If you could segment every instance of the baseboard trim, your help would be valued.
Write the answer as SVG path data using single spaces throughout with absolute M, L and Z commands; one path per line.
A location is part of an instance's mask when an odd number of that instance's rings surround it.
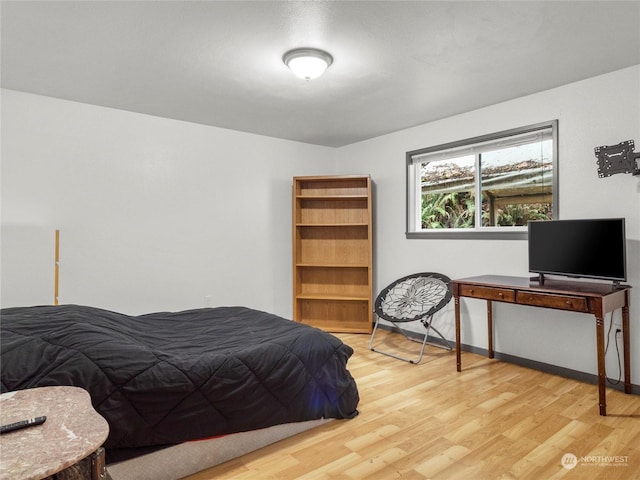
M 494 358 L 498 360 L 510 363 L 540 371 L 591 384 L 598 385 L 598 376 L 596 375 L 529 359 L 499 352 L 494 351 Z M 483 348 L 465 344 L 461 344 L 461 350 L 484 356 L 488 356 L 488 350 Z M 624 381 L 622 380 L 618 383 L 612 383 L 618 380 L 607 378 L 607 387 L 615 389 L 620 391 L 624 391 Z M 379 324 L 378 328 L 394 332 L 400 333 L 400 329 L 394 326 Z M 405 334 L 413 338 L 421 339 L 424 337 L 420 333 L 408 330 L 404 330 Z M 427 340 L 430 342 L 445 345 L 440 338 L 429 335 Z M 632 394 L 640 395 L 640 385 L 632 384 L 631 389 Z M 450 342 L 455 346 L 455 341 Z

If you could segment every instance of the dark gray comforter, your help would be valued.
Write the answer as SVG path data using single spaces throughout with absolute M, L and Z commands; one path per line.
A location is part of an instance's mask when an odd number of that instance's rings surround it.
M 110 433 L 105 445 L 110 448 L 162 445 L 286 423 L 322 418 L 350 418 L 357 415 L 358 393 L 354 380 L 345 367 L 353 349 L 330 334 L 271 314 L 242 307 L 228 307 L 131 316 L 85 306 L 66 305 L 1 309 L 1 387 L 3 392 L 42 386 L 65 385 L 79 386 L 89 391 L 94 407 L 109 423 Z

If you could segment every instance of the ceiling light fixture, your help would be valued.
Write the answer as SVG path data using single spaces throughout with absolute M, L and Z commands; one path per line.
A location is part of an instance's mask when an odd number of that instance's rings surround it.
M 300 48 L 287 51 L 282 58 L 283 62 L 289 67 L 296 76 L 306 80 L 314 79 L 320 76 L 333 62 L 333 57 L 325 51 L 313 48 Z

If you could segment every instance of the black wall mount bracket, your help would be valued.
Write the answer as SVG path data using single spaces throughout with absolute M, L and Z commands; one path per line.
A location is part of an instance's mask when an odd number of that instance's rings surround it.
M 634 153 L 634 140 L 628 140 L 612 146 L 603 146 L 595 147 L 595 155 L 597 159 L 598 167 L 598 177 L 607 177 L 619 173 L 630 173 L 634 175 L 640 175 L 640 153 Z

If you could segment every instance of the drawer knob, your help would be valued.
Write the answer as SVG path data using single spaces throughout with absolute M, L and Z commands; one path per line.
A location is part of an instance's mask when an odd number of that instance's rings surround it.
M 473 294 L 474 292 L 473 288 L 472 290 L 471 288 L 469 291 L 470 294 Z
M 501 298 L 505 297 L 504 296 L 504 295 L 501 291 L 499 294 L 500 299 Z

